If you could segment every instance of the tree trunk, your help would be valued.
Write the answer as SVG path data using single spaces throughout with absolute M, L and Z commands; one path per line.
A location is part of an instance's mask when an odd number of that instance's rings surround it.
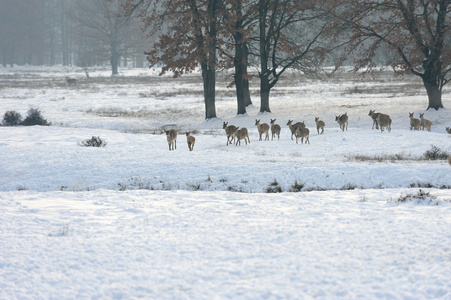
M 247 77 L 247 71 L 245 71 L 245 77 L 246 77 L 243 81 L 243 85 L 244 99 L 245 107 L 247 107 L 253 104 L 251 100 L 251 98 L 249 88 L 249 81 Z
M 259 0 L 259 40 L 260 68 L 261 66 L 260 75 L 260 97 L 261 101 L 260 112 L 262 113 L 266 112 L 270 112 L 269 103 L 270 84 L 269 83 L 269 70 L 268 65 L 269 53 L 269 47 L 267 43 L 266 30 L 266 2 L 262 0 Z
M 261 76 L 260 85 L 260 97 L 261 103 L 260 112 L 262 113 L 267 112 L 271 112 L 269 107 L 269 103 L 270 85 L 267 76 Z
M 243 88 L 244 94 L 244 99 L 245 105 L 246 107 L 253 104 L 252 103 L 249 88 L 249 77 L 247 72 L 248 62 L 248 48 L 246 43 L 243 43 L 242 46 L 243 46 L 245 63 L 244 68 Z
M 202 72 L 204 91 L 205 113 L 205 119 L 209 119 L 216 118 L 215 99 L 215 70 L 209 69 L 206 64 L 202 64 Z
M 429 103 L 428 101 L 428 106 L 427 108 L 428 110 L 432 108 L 433 109 L 437 110 L 441 108 L 444 108 L 442 102 L 442 93 L 440 88 L 438 84 L 437 83 L 438 80 L 433 78 L 428 77 L 424 75 L 422 78 L 425 87 L 427 92 Z
M 216 52 L 217 30 L 216 9 L 217 11 L 217 0 L 209 0 L 208 3 L 209 24 L 208 33 L 209 38 L 207 42 L 208 47 L 207 48 L 208 54 L 206 58 L 202 64 L 202 74 L 204 82 L 204 93 L 205 103 L 206 119 L 216 118 L 215 100 L 216 68 Z
M 111 55 L 111 59 L 110 61 L 112 69 L 112 75 L 118 75 L 118 65 L 119 57 L 120 57 L 117 53 L 113 51 Z
M 243 36 L 241 32 L 237 32 L 235 39 L 235 52 L 234 59 L 235 71 L 234 78 L 236 90 L 237 104 L 237 115 L 246 114 L 245 96 L 244 89 L 244 63 L 243 65 L 244 59 L 244 55 L 242 43 Z

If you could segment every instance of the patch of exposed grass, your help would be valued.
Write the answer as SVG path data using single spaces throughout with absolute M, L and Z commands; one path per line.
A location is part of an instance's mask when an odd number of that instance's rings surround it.
M 418 158 L 413 158 L 412 156 L 404 154 L 394 154 L 388 155 L 384 154 L 380 155 L 368 155 L 358 154 L 356 155 L 350 156 L 346 156 L 346 157 L 348 161 L 373 162 L 392 162 L 401 161 L 414 160 L 418 160 Z
M 409 193 L 405 195 L 401 194 L 396 200 L 390 201 L 393 202 L 404 203 L 409 202 L 413 202 L 420 203 L 425 202 L 429 204 L 436 202 L 437 198 L 436 196 L 430 194 L 430 192 L 427 192 L 420 189 L 418 192 L 414 193 Z M 433 203 L 436 205 L 439 203 Z

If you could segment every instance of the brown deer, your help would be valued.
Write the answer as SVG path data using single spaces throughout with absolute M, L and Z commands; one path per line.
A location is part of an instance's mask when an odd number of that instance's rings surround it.
M 370 116 L 373 120 L 373 124 L 372 129 L 374 129 L 375 125 L 377 130 L 379 129 L 377 118 L 379 114 L 380 113 L 375 113 L 375 111 L 374 110 L 370 110 L 368 116 Z
M 451 134 L 451 127 L 446 127 L 446 130 L 448 134 Z
M 168 131 L 165 131 L 166 134 L 169 147 L 169 151 L 177 149 L 176 148 L 177 131 L 174 129 L 172 129 Z
M 247 145 L 249 141 L 249 145 L 250 144 L 250 140 L 248 135 L 248 131 L 247 128 L 238 129 L 240 128 L 238 126 L 237 128 L 233 134 L 234 136 L 237 140 L 235 144 L 236 145 L 241 145 L 240 140 L 243 139 L 245 140 L 246 145 Z M 247 141 L 246 139 L 247 137 Z
M 344 132 L 346 128 L 347 131 L 348 125 L 348 120 L 347 111 L 345 114 L 337 116 L 334 117 L 336 117 L 335 121 L 336 120 L 343 132 Z
M 272 141 L 277 134 L 278 139 L 280 139 L 280 135 L 281 129 L 280 125 L 276 124 L 275 123 L 276 119 L 270 119 L 271 128 L 272 136 Z
M 390 133 L 391 131 L 391 125 L 392 121 L 389 115 L 384 114 L 380 113 L 378 113 L 377 120 L 376 120 L 381 130 L 382 133 L 384 129 L 385 126 Z
M 414 113 L 410 113 L 409 111 L 410 125 L 410 130 L 419 130 L 420 126 L 421 123 L 419 119 L 414 118 Z
M 189 150 L 190 151 L 192 151 L 194 147 L 195 141 L 195 137 L 191 136 L 190 133 L 190 132 L 186 132 L 187 142 Z
M 321 134 L 325 133 L 324 132 L 325 122 L 321 120 L 320 121 L 318 117 L 315 117 L 315 121 L 317 128 L 317 133 L 320 134 L 320 128 L 321 130 Z
M 223 122 L 223 129 L 225 130 L 227 137 L 227 145 L 230 144 L 232 144 L 234 140 L 234 136 L 233 134 L 237 129 L 237 127 L 233 125 L 228 126 L 228 122 Z
M 66 76 L 66 81 L 69 86 L 72 85 L 74 85 L 75 86 L 77 82 L 77 79 L 73 78 L 70 78 Z
M 420 125 L 422 128 L 423 131 L 426 128 L 430 133 L 431 129 L 432 123 L 430 120 L 424 119 L 424 113 L 421 113 L 419 114 L 420 118 Z
M 310 144 L 309 139 L 309 129 L 304 127 L 305 128 L 299 127 L 296 130 L 295 137 L 296 135 L 296 143 L 298 143 L 298 139 L 301 138 L 301 144 L 303 144 L 304 142 L 304 137 L 305 139 L 305 144 L 306 143 Z
M 293 120 L 289 120 L 286 125 L 288 125 L 289 128 L 291 132 L 291 138 L 293 141 L 293 136 L 295 136 L 295 133 L 297 128 L 302 126 L 302 123 L 300 122 L 295 123 L 294 125 L 292 124 Z M 305 129 L 305 124 L 304 127 Z
M 269 140 L 269 130 L 270 128 L 268 124 L 266 123 L 260 124 L 260 120 L 258 120 L 256 119 L 255 125 L 256 125 L 258 130 L 259 136 L 259 142 L 260 140 L 261 142 L 263 133 L 266 135 L 265 140 Z

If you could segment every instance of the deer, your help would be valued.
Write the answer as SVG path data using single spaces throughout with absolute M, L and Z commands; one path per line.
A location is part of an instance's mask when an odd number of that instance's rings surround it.
M 247 128 L 238 129 L 240 128 L 238 126 L 237 128 L 234 132 L 233 135 L 237 140 L 235 143 L 235 145 L 241 145 L 240 140 L 243 139 L 245 140 L 246 145 L 247 145 L 249 141 L 249 145 L 250 144 L 250 140 L 248 135 L 248 131 Z M 247 137 L 247 141 L 246 139 Z
M 301 138 L 301 144 L 303 144 L 304 143 L 304 139 L 305 137 L 305 145 L 308 141 L 308 144 L 310 144 L 309 139 L 309 129 L 305 127 L 298 127 L 296 130 L 295 134 L 296 138 L 296 143 L 298 143 L 298 139 Z
M 302 126 L 302 123 L 300 122 L 295 123 L 294 125 L 292 124 L 293 120 L 289 120 L 286 125 L 290 128 L 291 132 L 291 138 L 293 141 L 293 136 L 295 136 L 295 133 L 297 128 Z M 305 129 L 305 124 L 304 127 Z
M 419 119 L 414 118 L 414 113 L 410 113 L 409 111 L 410 125 L 410 130 L 419 130 L 420 126 L 421 123 Z
M 66 76 L 66 81 L 68 85 L 76 85 L 77 81 L 78 80 L 74 78 L 70 78 Z
M 176 149 L 176 145 L 177 131 L 174 129 L 172 129 L 168 131 L 165 130 L 166 135 L 169 147 L 169 151 L 174 150 Z
M 348 120 L 347 111 L 345 114 L 337 116 L 334 117 L 336 117 L 335 119 L 339 125 L 343 132 L 344 132 L 346 128 L 347 131 L 348 125 Z
M 256 125 L 258 130 L 259 136 L 259 142 L 260 140 L 261 142 L 263 133 L 266 135 L 265 140 L 269 140 L 269 128 L 270 128 L 268 124 L 266 123 L 260 124 L 260 120 L 258 120 L 256 119 L 255 125 Z
M 372 129 L 374 129 L 375 125 L 377 130 L 379 129 L 377 118 L 379 114 L 380 113 L 375 113 L 375 111 L 374 110 L 370 110 L 368 116 L 370 116 L 373 120 L 373 124 Z
M 234 141 L 234 137 L 233 133 L 237 130 L 237 127 L 233 125 L 228 125 L 228 122 L 223 122 L 223 129 L 225 130 L 227 137 L 227 145 L 230 144 L 232 144 Z
M 321 120 L 319 120 L 319 117 L 315 117 L 315 121 L 317 128 L 317 133 L 320 134 L 320 128 L 321 130 L 321 134 L 325 133 L 324 132 L 325 122 Z
M 190 151 L 192 151 L 194 147 L 195 141 L 195 137 L 194 137 L 189 134 L 191 134 L 190 132 L 186 132 L 187 142 L 189 150 Z
M 376 114 L 378 115 L 376 120 L 381 130 L 382 133 L 384 129 L 384 128 L 385 126 L 390 133 L 391 131 L 391 125 L 392 121 L 389 115 L 384 114 L 380 113 Z
M 424 119 L 424 113 L 421 113 L 419 114 L 420 118 L 420 125 L 422 128 L 423 131 L 426 128 L 429 133 L 431 130 L 432 122 L 430 120 Z
M 451 127 L 446 127 L 446 132 L 449 134 L 451 134 Z
M 272 136 L 272 141 L 277 134 L 277 136 L 280 141 L 280 133 L 281 129 L 280 125 L 276 124 L 275 123 L 276 119 L 270 119 L 271 130 Z

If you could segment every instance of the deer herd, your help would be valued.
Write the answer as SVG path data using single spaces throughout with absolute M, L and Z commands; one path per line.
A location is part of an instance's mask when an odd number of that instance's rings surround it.
M 228 122 L 223 122 L 223 129 L 225 130 L 227 141 L 226 145 L 232 144 L 241 145 L 243 139 L 246 145 L 250 142 L 248 131 L 246 127 L 240 128 L 233 125 L 228 125 Z M 261 123 L 261 119 L 256 119 L 255 123 L 259 136 L 259 141 L 265 140 L 269 140 L 269 132 L 271 129 L 271 141 L 275 138 L 280 139 L 281 126 L 275 123 L 276 119 L 270 119 L 270 124 L 266 123 Z M 291 139 L 296 139 L 296 144 L 300 138 L 302 143 L 310 144 L 309 137 L 310 132 L 304 122 L 298 122 L 293 124 L 293 120 L 288 120 L 287 125 L 291 132 Z M 386 128 L 390 133 L 392 121 L 389 115 L 381 113 L 376 113 L 375 110 L 370 110 L 368 115 L 372 118 L 373 122 L 372 129 L 381 130 L 382 133 Z M 424 118 L 424 113 L 419 113 L 419 119 L 414 117 L 414 113 L 409 112 L 410 124 L 410 130 L 424 130 L 431 131 L 432 122 Z M 164 132 L 166 133 L 169 150 L 176 150 L 177 131 L 172 129 Z M 347 112 L 341 115 L 335 116 L 335 120 L 343 132 L 348 129 L 348 117 Z M 324 134 L 325 122 L 316 117 L 315 119 L 317 134 Z M 192 136 L 190 132 L 186 132 L 187 142 L 189 151 L 193 150 L 196 138 Z M 451 127 L 446 127 L 447 133 L 451 134 Z

